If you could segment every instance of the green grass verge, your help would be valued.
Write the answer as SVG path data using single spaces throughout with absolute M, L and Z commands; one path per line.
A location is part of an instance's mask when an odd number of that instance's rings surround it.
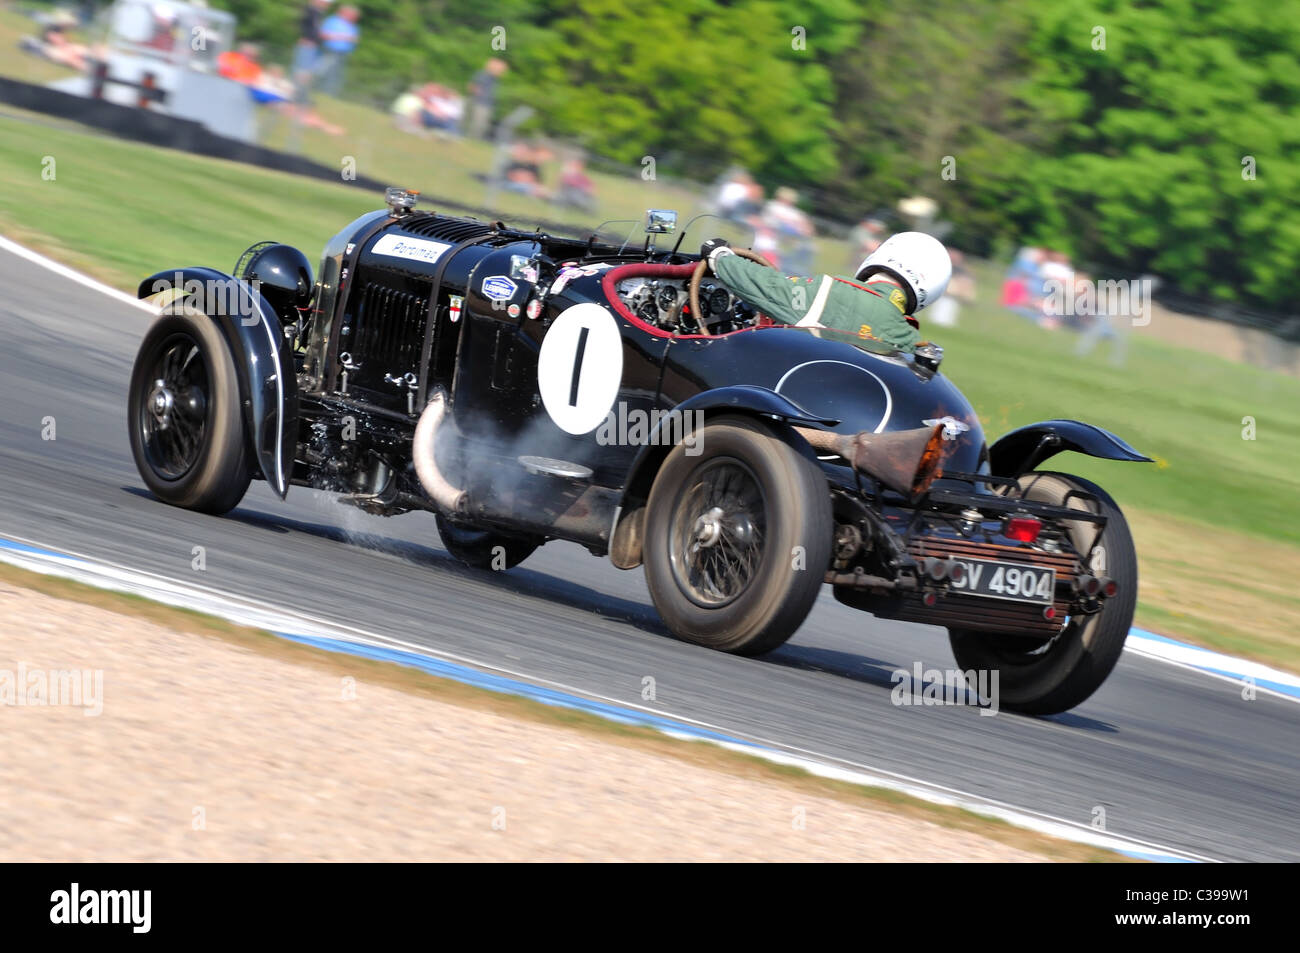
M 1058 457 L 1052 466 L 1095 479 L 1148 531 L 1137 533 L 1145 577 L 1138 624 L 1300 670 L 1300 608 L 1273 592 L 1228 581 L 1247 569 L 1252 580 L 1290 580 L 1300 575 L 1300 528 L 1294 519 L 1300 487 L 1300 380 L 1134 335 L 1126 368 L 1112 368 L 1103 357 L 1075 358 L 1076 336 L 1045 331 L 1001 311 L 991 299 L 997 281 L 983 280 L 986 299 L 964 310 L 959 328 L 931 331 L 948 351 L 944 370 L 972 400 L 991 438 L 1015 426 L 1050 417 L 1078 417 L 1111 429 L 1158 460 L 1156 464 L 1121 464 L 1072 455 Z M 0 224 L 4 230 L 129 291 L 148 273 L 178 265 L 205 264 L 228 270 L 248 243 L 268 237 L 293 243 L 314 258 L 331 233 L 381 201 L 359 189 L 141 146 L 54 123 L 0 117 Z M 1204 572 L 1191 575 L 1161 560 L 1190 553 Z M 1242 417 L 1255 418 L 1257 440 L 1242 440 Z M 56 178 L 41 177 L 45 156 L 55 159 Z

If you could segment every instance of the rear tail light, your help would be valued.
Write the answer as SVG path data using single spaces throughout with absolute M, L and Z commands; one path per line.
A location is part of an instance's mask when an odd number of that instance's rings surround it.
M 1094 597 L 1101 591 L 1102 585 L 1102 580 L 1095 576 L 1090 575 L 1082 579 L 1080 585 L 1081 591 L 1088 597 Z
M 936 582 L 944 580 L 948 576 L 949 566 L 947 560 L 931 557 L 926 559 L 926 564 L 925 568 L 928 575 Z
M 1056 619 L 1057 609 L 1053 606 L 1048 606 L 1043 609 L 1043 618 L 1049 621 Z
M 1106 579 L 1104 583 L 1101 587 L 1102 594 L 1107 598 L 1112 598 L 1118 593 L 1119 589 L 1118 585 L 1113 579 Z
M 955 560 L 950 563 L 948 571 L 948 578 L 953 584 L 960 585 L 963 583 L 966 577 L 966 568 L 964 564 Z
M 1021 542 L 1032 543 L 1038 538 L 1042 525 L 1040 520 L 1030 517 L 1010 517 L 1005 522 L 1003 528 L 1003 535 L 1010 539 Z

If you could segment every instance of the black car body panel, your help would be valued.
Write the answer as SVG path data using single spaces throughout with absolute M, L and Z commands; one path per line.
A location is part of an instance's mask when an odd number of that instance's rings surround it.
M 1067 419 L 1055 419 L 1039 422 L 1008 432 L 988 448 L 991 472 L 998 475 L 1014 477 L 1034 469 L 1044 461 L 1063 451 L 1074 451 L 1105 459 L 1134 462 L 1151 462 L 1150 458 L 1136 450 L 1121 438 L 1101 428 L 1080 421 Z

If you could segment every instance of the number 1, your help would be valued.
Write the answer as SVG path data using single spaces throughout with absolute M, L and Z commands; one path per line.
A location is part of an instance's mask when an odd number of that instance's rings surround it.
M 583 360 L 590 328 L 585 326 L 581 330 L 577 345 L 574 367 L 569 398 L 569 406 L 577 406 L 577 400 Z

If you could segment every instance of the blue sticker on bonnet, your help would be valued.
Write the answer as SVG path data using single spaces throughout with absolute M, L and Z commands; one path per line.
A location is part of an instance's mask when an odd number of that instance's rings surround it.
M 517 287 L 515 282 L 504 276 L 499 275 L 485 278 L 482 283 L 481 288 L 484 297 L 495 300 L 510 300 L 514 295 Z

